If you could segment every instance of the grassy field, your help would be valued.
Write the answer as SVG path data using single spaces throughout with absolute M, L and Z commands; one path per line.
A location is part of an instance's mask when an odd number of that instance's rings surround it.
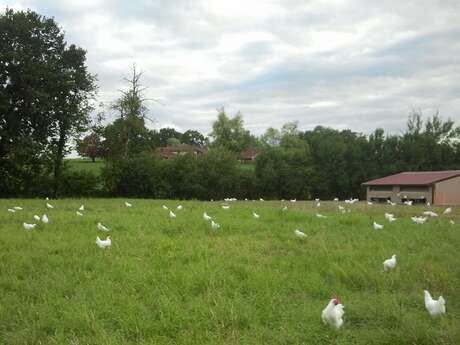
M 134 207 L 126 208 L 122 199 L 51 200 L 55 209 L 46 209 L 44 200 L 0 200 L 0 344 L 314 344 L 460 344 L 460 212 L 455 208 L 452 215 L 430 219 L 423 225 L 412 224 L 408 216 L 422 213 L 423 207 L 351 205 L 351 213 L 339 214 L 336 203 L 323 203 L 319 210 L 328 219 L 319 219 L 314 214 L 319 211 L 312 202 L 287 203 L 289 210 L 281 212 L 282 202 L 236 202 L 227 210 L 222 209 L 219 202 L 180 202 L 185 208 L 175 211 L 178 218 L 171 220 L 161 204 L 175 209 L 179 201 L 130 200 Z M 337 331 L 322 324 L 320 316 L 330 297 L 338 295 L 345 306 L 344 327 Z M 441 293 L 446 299 L 447 315 L 433 320 L 424 309 L 423 289 L 427 289 L 437 298 Z M 97 235 L 106 236 L 95 228 L 99 221 L 110 228 L 113 244 L 110 250 L 99 249 L 94 242 Z M 50 221 L 29 232 L 22 228 L 23 221 L 33 223 L 33 215 L 47 212 Z M 394 271 L 383 273 L 382 261 L 397 253 L 398 265 Z M 201 218 L 204 211 L 215 218 L 222 228 L 215 231 Z M 385 210 L 394 213 L 399 220 L 390 224 L 382 217 Z M 309 236 L 304 240 L 294 237 L 293 232 L 298 227 Z M 374 231 L 371 225 L 374 220 L 386 225 L 382 231 Z M 81 204 L 85 204 L 85 215 L 81 218 L 74 213 Z M 7 207 L 22 206 L 25 210 L 9 213 Z M 260 220 L 252 218 L 253 210 L 260 214 Z
M 105 165 L 105 161 L 101 159 L 97 159 L 94 163 L 90 159 L 78 158 L 75 158 L 71 159 L 66 159 L 65 162 L 71 171 L 89 171 L 94 173 L 97 175 L 99 175 L 102 169 Z

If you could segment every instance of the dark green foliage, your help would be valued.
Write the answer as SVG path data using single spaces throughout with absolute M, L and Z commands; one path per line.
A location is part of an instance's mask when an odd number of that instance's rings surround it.
M 62 175 L 60 182 L 59 190 L 61 195 L 64 196 L 80 197 L 95 196 L 101 193 L 100 186 L 100 181 L 97 175 L 90 171 L 75 171 L 65 170 Z
M 86 51 L 73 45 L 67 46 L 60 28 L 53 19 L 41 16 L 31 10 L 15 12 L 8 8 L 0 17 L 0 158 L 1 174 L 6 180 L 7 188 L 13 188 L 17 195 L 30 195 L 35 187 L 35 180 L 52 170 L 54 179 L 52 192 L 56 195 L 62 168 L 62 163 L 70 139 L 84 130 L 88 122 L 89 102 L 95 88 L 94 77 L 87 72 L 85 64 Z
M 145 154 L 130 158 L 118 160 L 107 165 L 103 170 L 102 175 L 105 182 L 105 187 L 108 192 L 113 195 L 125 196 L 158 198 L 165 197 L 168 193 L 168 186 L 163 179 L 163 175 L 162 170 L 164 166 L 163 162 L 156 156 L 152 154 Z

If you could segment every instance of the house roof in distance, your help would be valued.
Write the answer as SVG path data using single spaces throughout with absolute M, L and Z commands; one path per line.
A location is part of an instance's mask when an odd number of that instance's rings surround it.
M 429 185 L 437 182 L 455 177 L 460 175 L 460 170 L 448 170 L 446 171 L 430 171 L 408 172 L 403 172 L 396 174 L 368 181 L 363 183 L 363 185 Z

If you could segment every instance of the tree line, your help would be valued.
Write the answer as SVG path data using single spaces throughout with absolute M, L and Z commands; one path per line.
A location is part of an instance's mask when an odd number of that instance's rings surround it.
M 94 106 L 97 88 L 96 77 L 88 72 L 86 65 L 86 51 L 66 42 L 62 31 L 54 19 L 44 17 L 32 11 L 14 11 L 8 8 L 0 17 L 0 197 L 33 196 L 117 196 L 196 199 L 218 199 L 230 196 L 245 198 L 344 198 L 360 196 L 361 183 L 369 179 L 407 170 L 431 170 L 460 169 L 460 129 L 451 119 L 443 120 L 438 113 L 424 119 L 419 111 L 409 115 L 406 130 L 400 134 L 389 134 L 378 128 L 369 135 L 319 126 L 312 130 L 302 131 L 295 122 L 287 123 L 280 128 L 268 128 L 263 135 L 257 136 L 245 128 L 242 114 L 228 115 L 224 108 L 219 109 L 210 134 L 204 134 L 192 129 L 182 132 L 169 127 L 153 131 L 148 125 L 151 121 L 149 107 L 151 101 L 145 97 L 145 87 L 141 85 L 142 73 L 133 66 L 130 77 L 126 78 L 127 86 L 107 109 L 98 112 Z M 70 170 L 63 157 L 75 146 L 80 155 L 93 159 L 102 159 L 105 163 L 101 174 Z M 159 147 L 187 144 L 208 150 L 204 155 L 182 154 L 170 159 L 163 159 L 156 153 Z M 252 165 L 240 164 L 239 153 L 248 148 L 258 149 L 259 154 Z M 105 120 L 108 112 L 115 114 L 115 119 L 109 123 Z

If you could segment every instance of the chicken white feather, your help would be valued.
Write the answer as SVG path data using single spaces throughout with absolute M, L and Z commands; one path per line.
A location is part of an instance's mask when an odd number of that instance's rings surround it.
M 104 240 L 101 240 L 98 236 L 96 239 L 96 243 L 98 247 L 103 249 L 108 248 L 110 248 L 112 243 L 111 241 L 111 237 L 110 236 L 106 236 L 108 237 Z
M 305 233 L 297 229 L 294 232 L 295 236 L 299 237 L 300 238 L 305 238 L 308 236 Z
M 322 312 L 321 316 L 324 323 L 338 329 L 343 325 L 344 306 L 338 301 L 339 300 L 335 298 L 330 300 L 330 301 L 326 307 Z
M 392 257 L 391 258 L 384 261 L 383 264 L 384 270 L 387 271 L 391 270 L 395 268 L 397 263 L 396 256 L 397 255 L 392 255 Z
M 111 230 L 105 226 L 101 223 L 100 222 L 97 224 L 97 228 L 102 231 L 106 231 L 107 232 Z
M 439 296 L 438 300 L 434 300 L 431 296 L 429 292 L 426 290 L 424 290 L 424 294 L 425 306 L 427 310 L 431 316 L 436 316 L 447 313 L 446 312 L 445 301 L 443 297 Z
M 29 224 L 24 222 L 23 225 L 24 229 L 27 230 L 31 230 L 35 228 L 36 226 L 36 224 Z
M 379 224 L 374 221 L 373 224 L 374 231 L 375 230 L 380 230 L 384 228 L 384 226 L 380 224 Z

